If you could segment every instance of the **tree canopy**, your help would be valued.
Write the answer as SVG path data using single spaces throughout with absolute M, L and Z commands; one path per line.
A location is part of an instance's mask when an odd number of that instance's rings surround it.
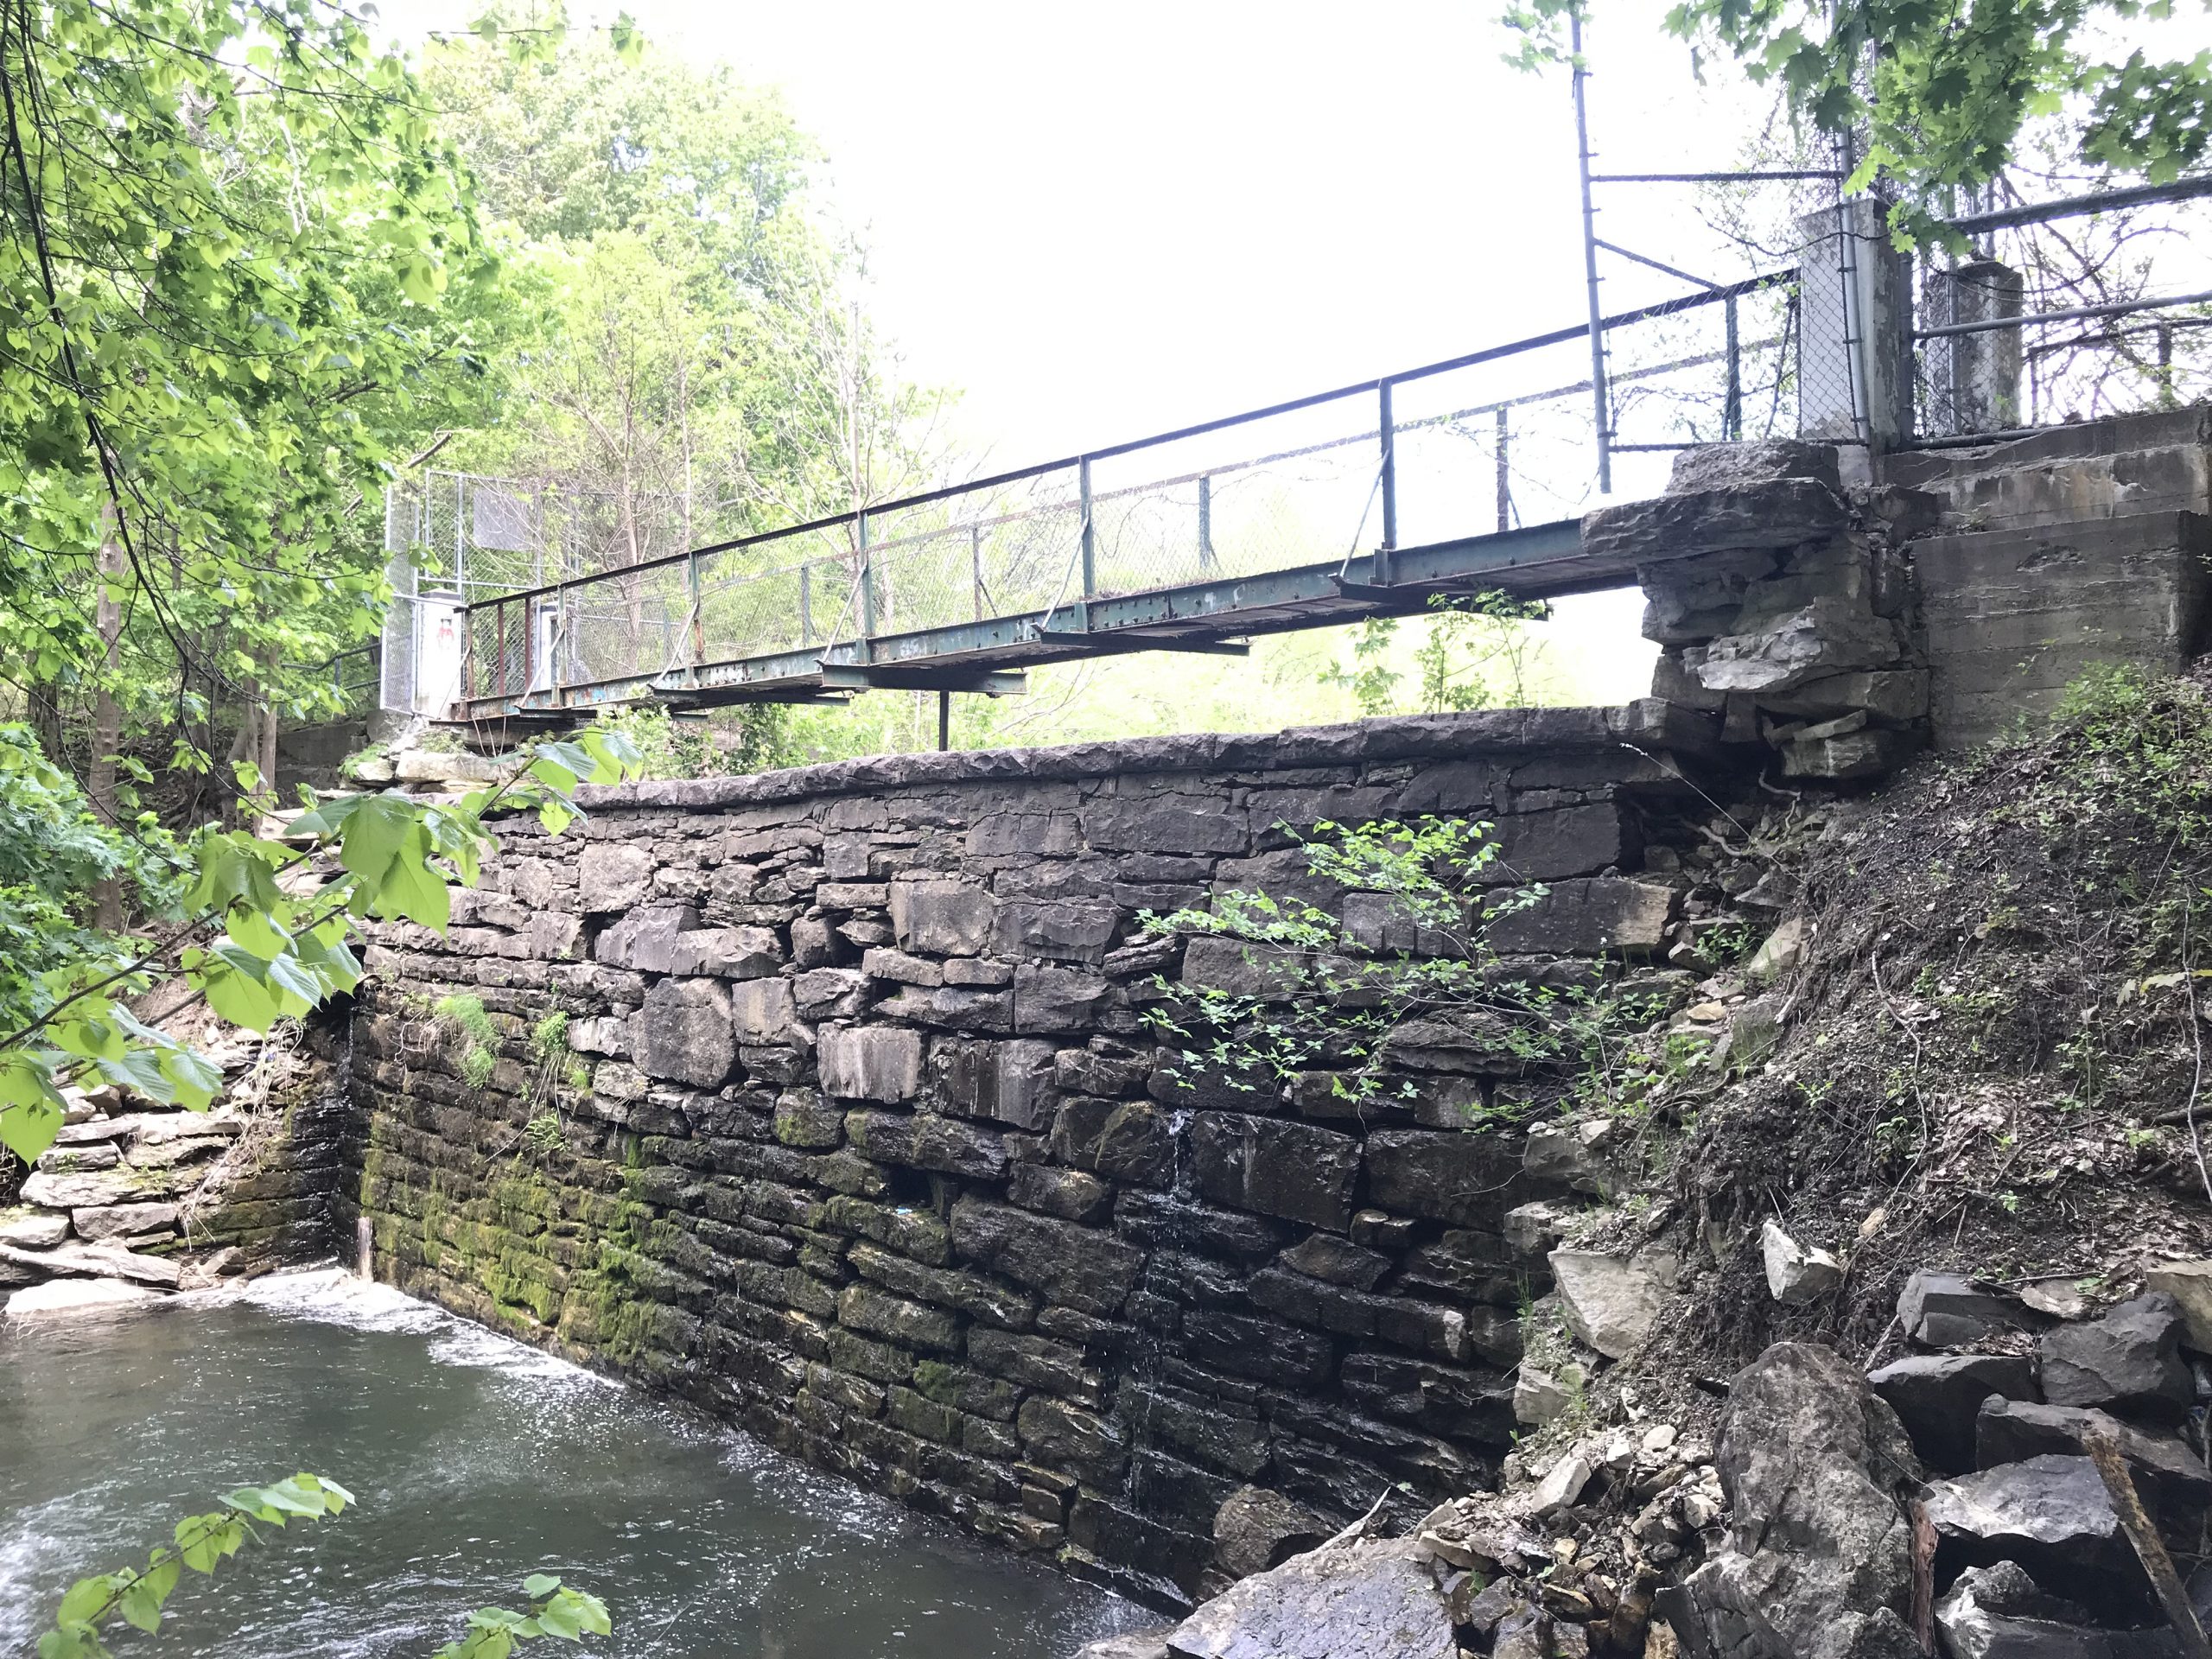
M 2165 182 L 2200 167 L 2212 145 L 2212 49 L 2171 56 L 2137 41 L 2145 27 L 2185 10 L 2205 11 L 2202 0 L 1967 0 L 1957 5 L 1899 0 L 1682 0 L 1667 13 L 1667 29 L 1703 55 L 1735 60 L 1755 84 L 1778 87 L 1796 117 L 1828 134 L 1863 133 L 1852 189 L 1884 183 L 1897 194 L 1901 223 L 1923 226 L 1942 215 L 1955 190 L 1986 184 L 2006 166 L 2031 118 L 2062 116 L 2078 160 L 2090 168 Z M 1504 18 L 1523 37 L 1515 60 L 1528 67 L 1566 58 L 1567 20 L 1588 13 L 1583 0 L 1510 0 Z

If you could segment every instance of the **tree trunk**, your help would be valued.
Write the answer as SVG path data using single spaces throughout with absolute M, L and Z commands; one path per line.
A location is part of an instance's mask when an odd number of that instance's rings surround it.
M 255 757 L 259 776 L 259 791 L 265 798 L 273 798 L 276 789 L 278 719 L 269 690 L 276 677 L 277 648 L 273 643 L 268 647 L 263 659 L 264 667 L 258 731 L 258 747 Z
M 66 764 L 62 718 L 60 702 L 60 687 L 54 682 L 34 682 L 27 690 L 28 716 L 41 752 L 48 760 L 60 766 Z
M 111 504 L 103 509 L 103 539 L 96 559 L 96 628 L 105 646 L 103 671 L 95 686 L 92 747 L 86 784 L 87 800 L 94 814 L 111 825 L 119 823 L 117 760 L 121 739 L 119 706 L 113 693 L 113 680 L 118 670 L 122 612 L 120 588 L 127 569 Z M 105 932 L 120 932 L 124 925 L 124 896 L 120 880 L 111 877 L 94 883 L 92 890 L 92 925 Z

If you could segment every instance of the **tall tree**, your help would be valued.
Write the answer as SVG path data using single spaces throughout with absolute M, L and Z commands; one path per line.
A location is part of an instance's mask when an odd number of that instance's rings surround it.
M 830 226 L 810 188 L 818 155 L 773 96 L 745 86 L 725 65 L 699 65 L 650 43 L 623 51 L 607 38 L 567 34 L 553 49 L 521 55 L 506 46 L 537 25 L 537 12 L 513 9 L 486 19 L 491 44 L 467 35 L 434 42 L 423 62 L 424 86 L 478 181 L 485 217 L 512 231 L 516 260 L 545 279 L 547 307 L 500 425 L 468 435 L 448 453 L 459 465 L 557 486 L 573 497 L 571 568 L 607 568 L 697 543 L 830 512 L 914 486 L 927 463 L 933 398 L 905 387 L 855 301 L 858 254 Z
M 484 395 L 483 334 L 499 273 L 478 232 L 469 181 L 398 56 L 378 53 L 355 17 L 320 0 L 0 0 L 0 313 L 10 320 L 0 362 L 0 662 L 18 690 L 79 712 L 103 697 L 114 708 L 92 762 L 159 731 L 180 769 L 205 768 L 214 742 L 213 707 L 311 703 L 318 683 L 301 671 L 372 629 L 378 562 L 359 523 L 394 449 L 416 430 L 469 412 Z

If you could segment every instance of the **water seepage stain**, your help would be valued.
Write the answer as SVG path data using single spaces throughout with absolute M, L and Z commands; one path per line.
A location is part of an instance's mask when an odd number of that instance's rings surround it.
M 688 1409 L 658 1402 L 397 1294 L 335 1272 L 281 1275 L 118 1316 L 0 1325 L 0 1652 L 27 1649 L 72 1579 L 134 1560 L 229 1487 L 306 1470 L 339 1479 L 361 1501 L 343 1516 L 277 1534 L 213 1582 L 188 1574 L 158 1643 L 162 1658 L 251 1651 L 264 1656 L 425 1655 L 459 1633 L 471 1609 L 518 1603 L 523 1577 L 549 1570 L 605 1598 L 617 1630 L 596 1651 L 671 1659 L 1055 1659 L 1096 1637 L 1155 1622 L 1137 1608 L 816 1472 Z

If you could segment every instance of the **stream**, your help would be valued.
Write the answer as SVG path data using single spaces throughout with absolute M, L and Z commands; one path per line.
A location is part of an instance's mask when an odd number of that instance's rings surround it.
M 471 1609 L 523 1604 L 522 1579 L 550 1571 L 608 1603 L 615 1636 L 588 1644 L 594 1653 L 781 1659 L 1061 1659 L 1088 1639 L 1157 1621 L 1130 1605 L 804 1467 L 742 1433 L 334 1270 L 282 1275 L 109 1316 L 0 1322 L 0 1653 L 27 1653 L 74 1577 L 143 1559 L 182 1516 L 212 1508 L 221 1491 L 306 1470 L 340 1481 L 359 1501 L 341 1516 L 270 1532 L 209 1580 L 188 1573 L 158 1638 L 115 1627 L 118 1655 L 427 1655 L 459 1635 Z M 517 1650 L 543 1659 L 576 1649 L 543 1641 Z

